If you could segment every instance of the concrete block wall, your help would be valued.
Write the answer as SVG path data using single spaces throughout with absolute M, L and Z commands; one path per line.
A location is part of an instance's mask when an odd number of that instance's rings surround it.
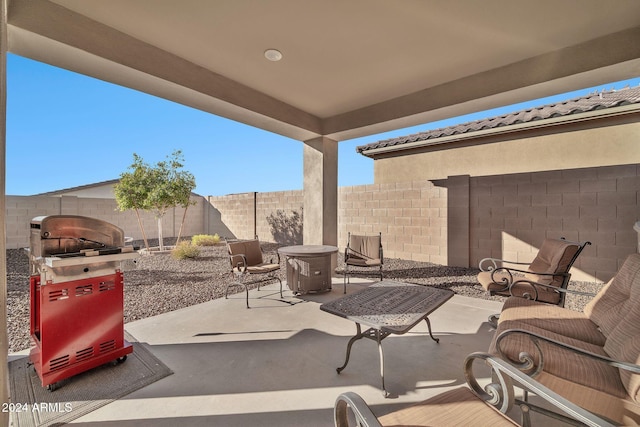
M 455 176 L 444 179 L 344 187 L 338 190 L 338 246 L 344 251 L 348 232 L 367 234 L 382 232 L 385 256 L 456 266 L 477 266 L 480 258 L 491 257 L 527 262 L 532 260 L 545 237 L 565 237 L 570 240 L 591 242 L 575 264 L 573 279 L 608 281 L 619 268 L 627 255 L 636 251 L 638 238 L 633 226 L 640 218 L 640 164 L 628 165 L 475 177 Z M 252 238 L 256 232 L 263 241 L 274 241 L 267 218 L 279 209 L 288 215 L 303 208 L 303 191 L 297 190 L 265 193 L 247 193 L 199 199 L 197 205 L 189 208 L 183 236 L 205 233 L 244 239 Z M 6 202 L 7 248 L 28 247 L 29 223 L 34 216 L 64 213 L 90 216 L 106 220 L 124 229 L 126 235 L 139 239 L 141 235 L 134 212 L 117 212 L 114 199 L 93 199 L 73 197 L 38 197 L 8 196 Z M 177 236 L 183 210 L 178 208 L 166 214 L 163 224 L 165 237 Z M 151 213 L 142 213 L 143 223 L 149 238 L 157 237 L 156 220 Z
M 38 216 L 60 214 L 62 198 L 46 197 L 6 196 L 5 202 L 6 240 L 6 248 L 11 249 L 25 247 L 29 247 L 30 226 L 30 222 L 34 217 Z
M 632 226 L 640 217 L 640 165 L 628 165 L 478 177 L 471 178 L 470 195 L 470 264 L 476 266 L 480 259 L 488 256 L 524 262 L 532 261 L 545 237 L 557 238 L 562 237 L 575 241 L 591 241 L 593 245 L 587 247 L 577 260 L 572 271 L 573 279 L 607 281 L 615 274 L 628 254 L 636 252 L 637 236 Z
M 278 210 L 282 210 L 285 216 L 289 218 L 295 212 L 303 216 L 303 203 L 304 194 L 302 190 L 292 190 L 288 191 L 257 193 L 256 200 L 256 233 L 261 240 L 270 241 L 275 241 L 271 226 L 269 223 L 268 218 Z M 297 244 L 303 244 L 300 240 Z
M 6 196 L 6 207 L 7 249 L 29 247 L 30 221 L 37 216 L 65 214 L 91 217 L 107 221 L 123 229 L 125 235 L 137 239 L 142 239 L 142 234 L 134 211 L 119 212 L 115 199 L 83 198 L 72 196 L 55 197 L 17 196 Z M 197 204 L 188 208 L 182 235 L 187 236 L 204 233 L 205 202 L 204 198 L 192 198 Z M 163 237 L 177 237 L 184 210 L 179 207 L 169 210 L 163 219 Z M 153 213 L 141 212 L 141 220 L 148 239 L 158 238 L 157 221 Z
M 383 245 L 385 257 L 409 259 L 444 264 L 448 263 L 448 218 L 447 205 L 448 189 L 429 181 L 416 181 L 399 183 L 341 187 L 338 194 L 338 242 L 342 251 L 346 245 L 348 232 L 359 234 L 375 234 L 382 232 Z
M 592 242 L 581 255 L 572 271 L 574 279 L 606 282 L 614 275 L 628 254 L 636 251 L 637 235 L 632 226 L 640 219 L 640 164 L 627 165 L 477 177 L 455 176 L 437 180 L 341 187 L 338 192 L 338 245 L 342 251 L 346 245 L 348 232 L 367 234 L 382 232 L 385 257 L 426 261 L 446 265 L 476 267 L 481 258 L 492 257 L 530 263 L 545 237 L 565 237 L 570 240 Z M 253 238 L 254 223 L 261 240 L 269 241 L 271 236 L 266 218 L 278 209 L 290 212 L 302 204 L 302 191 L 256 194 L 252 193 L 211 198 L 212 208 L 220 210 L 222 221 L 240 238 Z
M 208 230 L 208 234 L 218 234 L 222 237 L 228 238 L 249 239 L 254 238 L 255 212 L 255 205 L 256 193 L 252 192 L 250 193 L 243 193 L 221 196 L 208 196 L 208 202 L 210 205 L 211 212 L 209 216 L 210 220 Z

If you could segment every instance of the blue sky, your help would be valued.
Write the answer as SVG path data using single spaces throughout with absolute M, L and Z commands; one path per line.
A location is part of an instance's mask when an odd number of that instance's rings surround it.
M 260 192 L 302 189 L 302 142 L 291 139 L 145 94 L 14 55 L 8 53 L 7 74 L 7 106 L 6 195 L 29 195 L 115 179 L 131 165 L 134 152 L 150 163 L 155 163 L 180 148 L 185 157 L 185 169 L 194 174 L 197 185 L 195 192 L 204 195 L 219 195 L 256 191 Z M 373 161 L 355 152 L 355 147 L 380 140 L 471 121 L 571 98 L 598 90 L 640 85 L 640 78 L 637 78 L 527 102 L 339 143 L 339 186 L 369 184 L 373 182 Z M 238 173 L 238 166 L 242 166 L 243 173 Z

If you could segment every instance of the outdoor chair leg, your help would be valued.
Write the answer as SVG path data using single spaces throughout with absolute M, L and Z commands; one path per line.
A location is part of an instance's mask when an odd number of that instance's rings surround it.
M 228 284 L 225 289 L 225 299 L 228 299 L 228 290 L 230 286 L 243 286 L 245 290 L 246 296 L 246 309 L 250 308 L 248 301 L 249 293 L 247 285 L 241 282 L 235 282 Z
M 349 268 L 348 264 L 345 264 L 344 288 L 343 293 L 346 294 L 346 285 L 349 284 L 350 284 L 349 269 Z

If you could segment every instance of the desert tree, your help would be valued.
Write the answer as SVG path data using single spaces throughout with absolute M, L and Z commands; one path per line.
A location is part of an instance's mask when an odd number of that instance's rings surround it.
M 120 210 L 135 209 L 145 242 L 146 247 L 149 248 L 138 210 L 152 211 L 157 219 L 158 231 L 159 249 L 164 250 L 162 221 L 168 210 L 180 206 L 184 208 L 184 212 L 180 229 L 178 240 L 182 231 L 188 206 L 194 204 L 191 200 L 191 193 L 195 186 L 195 179 L 193 174 L 182 169 L 184 161 L 181 150 L 176 150 L 165 160 L 158 162 L 155 166 L 151 166 L 144 162 L 140 156 L 134 154 L 134 163 L 129 167 L 129 171 L 122 174 L 120 183 L 115 185 L 116 198 Z
M 127 170 L 120 175 L 120 179 L 118 183 L 114 185 L 114 191 L 119 211 L 135 210 L 137 219 L 144 241 L 146 249 L 150 249 L 140 214 L 140 210 L 145 211 L 149 209 L 148 202 L 149 193 L 153 185 L 151 181 L 152 176 L 150 166 L 144 162 L 142 158 L 134 153 L 133 156 L 134 160 Z

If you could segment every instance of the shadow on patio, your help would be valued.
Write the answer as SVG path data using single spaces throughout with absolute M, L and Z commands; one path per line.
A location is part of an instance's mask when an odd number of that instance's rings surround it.
M 498 311 L 502 304 L 457 295 L 430 316 L 434 334 L 442 340 L 437 344 L 430 339 L 424 321 L 405 335 L 388 337 L 383 343 L 385 354 L 385 379 L 392 398 L 386 399 L 382 396 L 378 354 L 375 342 L 363 339 L 354 345 L 348 367 L 339 376 L 334 369 L 343 363 L 348 339 L 356 331 L 353 322 L 320 311 L 319 304 L 342 296 L 341 278 L 335 278 L 332 292 L 294 297 L 287 291 L 284 299 L 297 304 L 287 304 L 280 301 L 275 284 L 250 293 L 252 309 L 246 310 L 241 294 L 126 324 L 126 330 L 149 348 L 174 374 L 76 420 L 73 425 L 128 426 L 225 425 L 331 426 L 333 405 L 339 393 L 351 390 L 363 396 L 378 415 L 437 394 L 444 390 L 464 383 L 462 364 L 467 353 L 487 350 L 493 332 L 486 322 L 488 315 Z M 365 282 L 348 286 L 349 293 L 366 286 Z

